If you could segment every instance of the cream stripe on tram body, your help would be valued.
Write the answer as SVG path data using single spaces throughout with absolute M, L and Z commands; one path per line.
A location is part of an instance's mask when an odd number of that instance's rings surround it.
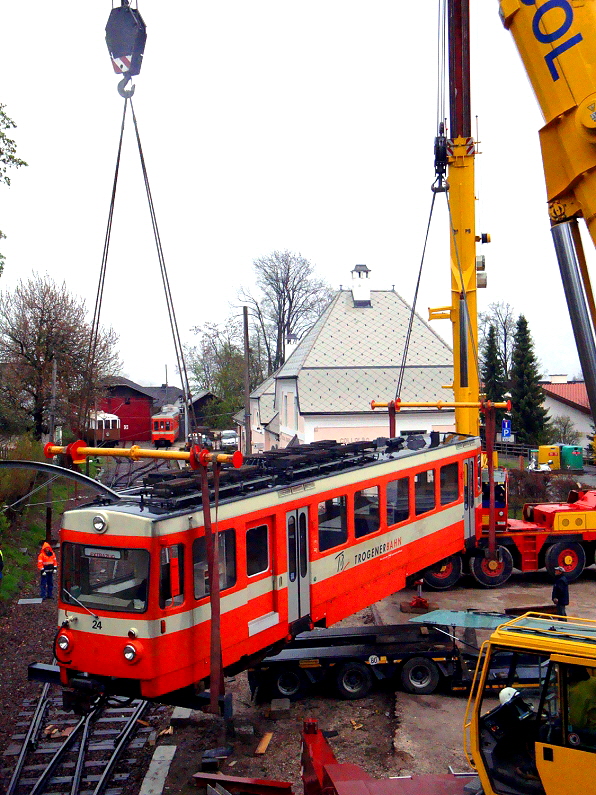
M 348 469 L 333 474 L 278 484 L 250 495 L 225 498 L 218 507 L 217 524 L 220 564 L 222 660 L 227 670 L 240 669 L 293 634 L 314 625 L 327 626 L 405 586 L 406 577 L 466 549 L 466 539 L 475 539 L 479 523 L 480 493 L 478 482 L 479 439 L 457 437 L 453 441 L 422 450 L 397 452 L 381 448 Z M 55 647 L 64 685 L 81 679 L 98 682 L 109 691 L 156 698 L 209 679 L 210 606 L 202 510 L 197 503 L 175 511 L 165 498 L 152 497 L 149 489 L 142 502 L 124 500 L 114 505 L 92 505 L 66 512 L 61 533 L 60 629 Z

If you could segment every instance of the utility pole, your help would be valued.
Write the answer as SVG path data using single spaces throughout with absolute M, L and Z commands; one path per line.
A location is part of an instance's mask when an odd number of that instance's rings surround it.
M 244 348 L 244 403 L 245 447 L 244 452 L 248 457 L 252 452 L 251 425 L 250 402 L 250 359 L 249 338 L 248 315 L 248 307 L 243 305 Z
M 49 414 L 49 442 L 54 445 L 55 427 L 56 399 L 57 381 L 57 361 L 54 357 L 52 367 L 52 379 L 51 398 Z M 51 482 L 49 482 L 46 489 L 46 531 L 45 538 L 46 542 L 51 543 L 52 535 L 52 509 L 53 491 Z

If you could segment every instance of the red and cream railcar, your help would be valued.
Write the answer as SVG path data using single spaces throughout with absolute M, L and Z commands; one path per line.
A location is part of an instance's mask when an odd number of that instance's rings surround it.
M 157 414 L 152 416 L 152 441 L 156 449 L 163 448 L 169 448 L 176 442 L 179 436 L 180 420 L 179 408 L 171 405 L 161 407 L 161 411 Z
M 241 669 L 295 633 L 313 625 L 329 626 L 405 586 L 407 577 L 430 567 L 440 582 L 450 578 L 465 547 L 473 543 L 480 520 L 479 439 L 460 436 L 437 446 L 414 451 L 373 448 L 354 459 L 349 467 L 335 471 L 327 462 L 328 473 L 306 477 L 296 470 L 291 481 L 263 487 L 257 455 L 249 460 L 255 492 L 222 497 L 217 511 L 221 600 L 221 635 L 224 670 Z M 65 512 L 61 538 L 60 629 L 55 642 L 63 685 L 97 682 L 107 691 L 158 699 L 209 678 L 211 606 L 201 503 L 177 509 L 162 496 L 144 496 L 140 504 L 124 496 L 121 503 L 104 506 L 97 504 Z

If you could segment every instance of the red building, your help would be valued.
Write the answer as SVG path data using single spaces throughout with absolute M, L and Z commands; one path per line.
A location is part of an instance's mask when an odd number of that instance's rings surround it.
M 99 408 L 105 412 L 117 415 L 121 422 L 121 442 L 130 442 L 151 441 L 151 420 L 154 399 L 150 392 L 143 387 L 125 378 L 117 377 L 106 379 L 107 396 L 100 403 Z

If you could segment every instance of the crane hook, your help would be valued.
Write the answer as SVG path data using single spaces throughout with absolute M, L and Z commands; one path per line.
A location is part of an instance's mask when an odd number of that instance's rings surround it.
M 131 81 L 131 76 L 127 74 L 118 84 L 118 93 L 125 99 L 131 99 L 135 91 L 135 85 L 131 84 L 129 88 L 126 88 L 127 84 Z

